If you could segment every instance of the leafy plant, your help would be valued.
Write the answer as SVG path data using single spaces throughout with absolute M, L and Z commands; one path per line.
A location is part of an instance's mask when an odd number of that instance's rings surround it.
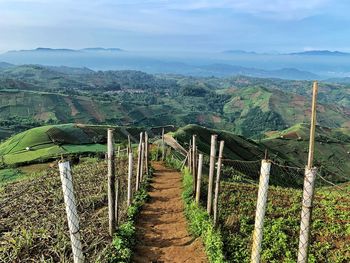
M 193 235 L 202 239 L 205 249 L 207 255 L 210 262 L 215 263 L 219 263 L 226 262 L 223 255 L 223 244 L 221 235 L 220 231 L 214 228 L 212 221 L 205 210 L 197 205 L 194 201 L 192 197 L 192 177 L 188 169 L 186 167 L 183 171 L 183 192 L 182 196 L 185 203 L 185 214 L 189 224 L 189 230 Z

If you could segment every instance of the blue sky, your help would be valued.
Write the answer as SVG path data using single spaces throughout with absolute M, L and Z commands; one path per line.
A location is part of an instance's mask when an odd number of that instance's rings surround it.
M 121 0 L 102 0 L 98 1 L 80 0 L 56 0 L 52 1 L 38 0 L 0 0 L 0 51 L 41 47 L 65 48 L 102 47 L 119 47 L 127 50 L 144 51 L 194 51 L 217 52 L 230 49 L 254 50 L 260 52 L 286 52 L 319 49 L 350 51 L 350 17 L 347 13 L 350 9 L 350 1 L 312 0 L 210 0 L 197 1 L 189 0 Z

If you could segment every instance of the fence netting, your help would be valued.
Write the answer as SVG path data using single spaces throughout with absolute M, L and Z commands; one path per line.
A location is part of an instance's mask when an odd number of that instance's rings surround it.
M 265 209 L 260 208 L 264 204 L 258 202 L 259 180 L 261 173 L 262 160 L 251 161 L 233 160 L 227 158 L 223 160 L 218 209 L 219 216 L 218 227 L 222 234 L 225 255 L 228 262 L 298 262 L 346 262 L 350 262 L 350 209 L 349 202 L 350 178 L 341 178 L 337 175 L 327 174 L 320 167 L 316 171 L 315 190 L 310 193 L 310 186 L 311 182 L 306 175 L 308 171 L 305 166 L 290 166 L 269 159 L 271 165 L 269 175 L 268 190 L 264 193 L 267 200 Z M 201 187 L 200 205 L 205 209 L 207 205 L 208 191 L 209 154 L 199 151 L 203 156 L 202 182 Z M 262 228 L 262 239 L 260 251 L 257 259 L 252 251 L 259 237 L 254 232 L 255 222 L 261 217 L 264 210 L 263 223 L 255 228 Z M 176 158 L 182 161 L 185 158 L 175 153 L 172 158 Z M 303 195 L 303 191 L 306 186 L 306 194 Z M 307 224 L 309 216 L 311 224 Z M 306 235 L 310 229 L 310 236 Z
M 0 192 L 0 262 L 73 262 L 71 243 L 63 192 L 57 163 L 41 174 L 32 178 L 5 185 Z M 76 215 L 79 220 L 78 231 L 81 239 L 83 256 L 85 257 L 85 262 L 94 262 L 101 259 L 104 251 L 112 243 L 108 231 L 107 169 L 107 164 L 105 160 L 84 158 L 80 163 L 71 167 L 72 181 L 76 206 Z M 118 224 L 122 223 L 126 216 L 127 208 L 127 189 L 128 163 L 126 152 L 120 152 L 120 156 L 116 158 L 116 177 L 119 183 L 118 213 L 119 211 Z M 137 153 L 134 153 L 133 163 L 132 190 L 132 196 L 135 192 L 135 180 L 137 164 Z

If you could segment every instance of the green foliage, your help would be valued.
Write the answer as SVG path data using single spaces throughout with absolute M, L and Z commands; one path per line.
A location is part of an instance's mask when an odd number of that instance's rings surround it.
M 266 131 L 273 130 L 283 130 L 286 125 L 283 119 L 279 113 L 272 111 L 263 112 L 260 108 L 256 107 L 250 109 L 241 125 L 242 134 L 247 137 L 253 137 L 262 134 Z
M 0 167 L 0 186 L 4 184 L 8 183 L 17 179 L 24 175 L 23 174 L 20 170 L 16 169 L 1 169 Z
M 151 147 L 150 150 L 150 159 L 153 161 L 158 161 L 161 157 L 161 153 L 162 155 L 160 147 L 156 144 L 155 143 L 154 147 Z
M 171 155 L 166 156 L 165 163 L 166 161 L 166 165 L 172 168 L 180 170 L 182 165 L 182 161 L 176 157 L 175 158 L 173 154 L 169 154 Z
M 135 225 L 135 220 L 139 213 L 142 207 L 149 197 L 148 192 L 149 182 L 149 178 L 146 178 L 144 182 L 138 192 L 134 196 L 132 203 L 128 208 L 126 221 L 120 225 L 116 233 L 113 238 L 112 247 L 108 248 L 104 253 L 102 261 L 104 262 L 117 263 L 127 263 L 131 262 L 132 252 L 136 242 L 135 237 L 136 230 Z
M 193 96 L 200 97 L 205 96 L 208 92 L 209 91 L 201 87 L 191 86 L 185 86 L 181 88 L 180 93 L 183 96 Z
M 305 111 L 310 108 L 309 95 L 311 83 L 307 81 L 295 81 L 241 77 L 226 78 L 178 76 L 174 75 L 153 75 L 138 71 L 94 71 L 87 69 L 58 68 L 35 65 L 21 65 L 0 70 L 0 127 L 0 139 L 5 138 L 14 133 L 33 127 L 46 124 L 58 124 L 70 122 L 116 125 L 138 125 L 157 126 L 171 123 L 177 126 L 181 126 L 192 123 L 243 133 L 256 138 L 263 136 L 262 132 L 279 128 L 283 124 L 289 125 L 310 120 Z M 347 109 L 343 110 L 337 106 L 350 107 L 349 100 L 350 89 L 345 85 L 321 83 L 319 97 L 322 109 L 318 116 L 318 122 L 323 126 L 348 128 Z M 267 114 L 260 114 L 254 118 L 254 107 Z M 250 125 L 253 129 L 249 130 Z
M 309 262 L 348 262 L 350 258 L 348 241 L 349 235 L 346 231 L 350 224 L 345 223 L 350 214 L 346 208 L 350 198 L 345 196 L 348 189 L 344 184 L 342 191 L 335 188 L 325 188 L 321 187 L 316 189 L 312 219 L 309 255 Z M 296 261 L 300 226 L 301 200 L 302 190 L 270 186 L 269 188 L 267 209 L 264 221 L 264 229 L 261 256 L 262 262 L 281 262 L 290 263 Z M 222 184 L 219 206 L 219 220 L 224 244 L 223 248 L 226 258 L 230 258 L 230 262 L 248 263 L 250 259 L 252 239 L 256 206 L 258 187 L 242 183 L 226 182 Z
M 182 196 L 185 203 L 185 213 L 188 223 L 189 230 L 193 235 L 202 239 L 209 262 L 218 263 L 226 262 L 223 255 L 223 244 L 220 231 L 214 228 L 212 221 L 208 215 L 205 210 L 197 206 L 192 197 L 192 177 L 188 169 L 186 167 L 183 171 L 183 192 Z

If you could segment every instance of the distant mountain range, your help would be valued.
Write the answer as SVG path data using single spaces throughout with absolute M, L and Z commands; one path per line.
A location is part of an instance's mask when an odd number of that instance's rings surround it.
M 290 55 L 310 56 L 349 56 L 350 54 L 350 53 L 342 52 L 338 51 L 320 50 L 314 50 L 298 52 L 287 53 L 283 54 L 279 53 L 259 53 L 254 51 L 236 50 L 226 50 L 221 53 L 225 54 L 242 55 Z
M 350 53 L 342 52 L 338 51 L 320 50 L 313 50 L 311 51 L 306 51 L 302 52 L 290 53 L 287 55 L 295 55 L 312 56 L 349 56 L 350 54 Z
M 241 75 L 254 77 L 269 78 L 293 79 L 300 80 L 311 80 L 321 78 L 316 74 L 309 72 L 303 71 L 293 68 L 284 68 L 276 70 L 266 70 L 255 68 L 248 68 L 239 66 L 224 64 L 212 64 L 210 65 L 202 66 L 197 68 L 197 75 L 212 75 L 225 77 L 226 76 L 234 76 Z
M 95 47 L 91 48 L 75 49 L 59 49 L 49 48 L 39 47 L 35 49 L 25 50 L 13 50 L 6 52 L 9 53 L 28 52 L 55 52 L 59 53 L 64 52 L 118 52 L 125 51 L 119 48 L 107 48 Z
M 318 50 L 295 53 L 283 54 L 265 54 L 252 51 L 236 50 L 227 50 L 219 53 L 191 54 L 185 54 L 171 52 L 163 53 L 147 53 L 128 51 L 118 48 L 111 48 L 95 47 L 78 49 L 52 48 L 40 47 L 32 50 L 26 50 L 10 51 L 0 55 L 0 60 L 9 63 L 17 65 L 30 64 L 37 64 L 49 66 L 63 66 L 79 68 L 89 68 L 93 70 L 138 70 L 153 74 L 156 73 L 166 73 L 199 76 L 214 76 L 221 77 L 243 75 L 254 77 L 305 80 L 323 79 L 343 77 L 350 77 L 350 65 L 347 60 L 350 53 L 340 52 L 341 51 Z M 8 67 L 9 64 L 1 63 L 0 67 Z M 310 60 L 309 57 L 317 57 L 317 60 Z

